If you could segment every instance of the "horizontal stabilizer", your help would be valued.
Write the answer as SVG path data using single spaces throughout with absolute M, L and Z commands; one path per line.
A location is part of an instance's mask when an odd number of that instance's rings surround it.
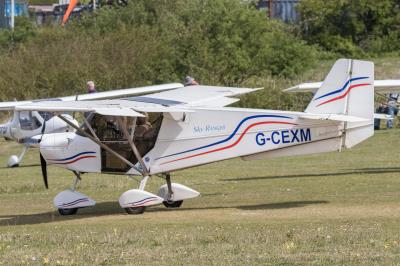
M 346 115 L 334 114 L 317 114 L 307 113 L 307 114 L 299 116 L 299 118 L 303 119 L 316 120 L 327 120 L 343 122 L 365 122 L 370 120 L 365 118 L 359 117 Z
M 389 120 L 393 120 L 394 118 L 393 116 L 385 114 L 382 114 L 374 113 L 374 118 L 376 119 Z
M 376 92 L 386 93 L 395 92 L 400 92 L 400 80 L 375 80 L 373 84 L 374 84 L 375 93 Z M 309 83 L 302 83 L 292 87 L 283 90 L 283 92 L 295 93 L 296 92 L 310 92 L 314 93 L 321 87 L 322 83 L 323 82 L 313 82 Z

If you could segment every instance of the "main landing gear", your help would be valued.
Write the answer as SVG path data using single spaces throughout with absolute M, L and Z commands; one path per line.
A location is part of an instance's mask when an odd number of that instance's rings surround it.
M 120 206 L 129 214 L 141 214 L 145 212 L 146 207 L 162 204 L 168 208 L 179 208 L 182 204 L 184 200 L 197 197 L 201 194 L 200 193 L 190 188 L 180 184 L 175 183 L 171 183 L 171 179 L 169 174 L 164 174 L 163 177 L 166 181 L 166 184 L 161 186 L 158 191 L 157 195 L 144 190 L 147 183 L 150 177 L 148 176 L 143 177 L 141 181 L 138 189 L 132 189 L 125 192 L 120 196 L 119 201 Z M 54 206 L 57 208 L 60 215 L 73 215 L 77 213 L 78 209 L 93 206 L 97 203 L 87 196 L 76 191 L 77 186 L 81 179 L 80 173 L 74 172 L 75 176 L 71 189 L 68 189 L 61 192 L 54 198 Z
M 156 205 L 163 203 L 167 208 L 176 208 L 180 207 L 185 199 L 195 198 L 200 195 L 200 193 L 192 189 L 180 184 L 175 183 L 171 183 L 171 179 L 169 174 L 165 174 L 164 177 L 167 183 L 167 184 L 161 186 L 157 194 L 158 195 L 145 191 L 144 189 L 149 178 L 149 176 L 144 176 L 140 184 L 139 189 L 135 189 L 129 190 L 122 194 L 119 200 L 120 206 L 125 209 L 128 214 L 142 214 L 145 210 L 146 207 Z

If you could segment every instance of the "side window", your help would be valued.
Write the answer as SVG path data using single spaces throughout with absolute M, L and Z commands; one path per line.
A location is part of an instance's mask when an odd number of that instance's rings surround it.
M 33 130 L 37 129 L 42 126 L 41 122 L 36 117 L 32 115 L 32 112 L 25 111 L 21 111 L 19 114 L 19 118 L 20 126 L 22 130 Z

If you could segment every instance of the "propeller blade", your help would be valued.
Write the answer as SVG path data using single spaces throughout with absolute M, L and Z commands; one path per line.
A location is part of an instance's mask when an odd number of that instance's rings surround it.
M 40 158 L 42 174 L 45 187 L 46 187 L 47 190 L 48 188 L 48 184 L 47 169 L 47 165 L 46 161 L 40 152 Z
M 46 121 L 44 121 L 43 124 L 41 131 L 41 137 L 39 141 L 39 143 L 40 143 L 42 139 L 46 129 Z

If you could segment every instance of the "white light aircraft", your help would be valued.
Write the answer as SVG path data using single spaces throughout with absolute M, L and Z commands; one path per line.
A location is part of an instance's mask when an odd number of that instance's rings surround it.
M 393 92 L 400 92 L 400 80 L 388 79 L 390 80 L 375 80 L 373 84 L 374 84 L 374 91 L 376 94 L 388 99 L 389 97 L 382 94 L 387 94 Z M 321 86 L 322 86 L 323 82 L 311 82 L 307 83 L 302 83 L 292 87 L 283 90 L 283 92 L 293 93 L 302 92 L 307 92 L 316 93 Z M 378 119 L 389 120 L 395 119 L 390 115 L 378 113 L 374 113 L 374 118 Z M 356 80 L 351 80 L 354 81 Z
M 181 207 L 182 201 L 199 196 L 199 192 L 186 186 L 171 182 L 170 173 L 182 169 L 238 157 L 248 161 L 282 156 L 301 155 L 334 151 L 350 148 L 373 135 L 374 91 L 374 63 L 348 59 L 341 59 L 336 62 L 304 112 L 282 111 L 224 107 L 238 100 L 234 96 L 255 91 L 257 89 L 202 86 L 191 86 L 148 95 L 117 100 L 101 101 L 59 102 L 42 102 L 15 106 L 16 111 L 31 111 L 54 112 L 58 117 L 77 130 L 73 132 L 44 134 L 40 143 L 43 177 L 47 185 L 47 164 L 65 168 L 73 172 L 76 176 L 72 188 L 59 193 L 54 199 L 54 205 L 62 215 L 75 214 L 78 209 L 95 205 L 95 201 L 87 196 L 76 191 L 76 186 L 80 179 L 81 173 L 107 173 L 142 176 L 138 189 L 131 189 L 123 193 L 119 199 L 119 205 L 131 214 L 143 213 L 146 207 L 163 203 L 167 208 Z M 61 114 L 63 112 L 92 112 L 79 128 Z M 145 190 L 149 177 L 156 175 L 164 178 L 166 182 L 156 194 Z
M 399 91 L 400 84 L 400 80 L 395 80 L 391 79 L 389 80 L 375 80 L 373 84 L 374 86 L 375 92 L 388 93 L 396 91 Z M 309 83 L 302 83 L 284 90 L 282 91 L 286 92 L 310 92 L 315 93 L 322 86 L 323 82 L 311 82 Z
M 44 133 L 69 132 L 74 131 L 74 129 L 52 113 L 51 112 L 33 111 L 14 111 L 11 118 L 7 123 L 0 125 L 0 137 L 3 137 L 7 140 L 13 140 L 24 145 L 22 152 L 19 156 L 15 155 L 10 156 L 7 165 L 9 167 L 18 167 L 29 147 L 37 147 L 38 143 L 38 139 L 33 137 Z M 6 111 L 15 110 L 15 107 L 18 106 L 35 102 L 52 101 L 56 104 L 60 102 L 74 101 L 107 99 L 130 96 L 179 88 L 184 86 L 178 83 L 171 84 L 168 84 L 126 89 L 116 90 L 87 94 L 63 97 L 51 99 L 47 99 L 31 101 L 0 102 L 0 111 Z M 79 124 L 70 114 L 64 114 L 64 118 L 68 120 L 75 125 Z

